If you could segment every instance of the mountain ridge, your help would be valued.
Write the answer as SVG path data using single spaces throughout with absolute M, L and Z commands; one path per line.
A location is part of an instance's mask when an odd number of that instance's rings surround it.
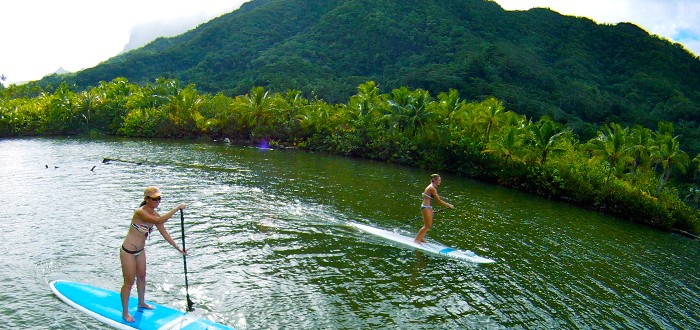
M 700 60 L 681 46 L 651 35 L 631 23 L 600 25 L 587 18 L 564 16 L 547 9 L 535 8 L 525 11 L 506 11 L 494 2 L 477 0 L 423 1 L 254 0 L 229 13 L 176 37 L 158 39 L 143 47 L 115 57 L 93 68 L 59 78 L 82 88 L 123 76 L 135 83 L 146 84 L 159 77 L 174 78 L 209 93 L 244 94 L 257 85 L 276 91 L 296 89 L 332 102 L 342 102 L 355 93 L 358 84 L 375 80 L 385 92 L 404 86 L 429 90 L 433 95 L 455 88 L 466 99 L 483 99 L 494 96 L 504 101 L 507 108 L 534 118 L 548 116 L 566 124 L 585 139 L 594 135 L 598 125 L 612 121 L 654 127 L 660 121 L 674 122 L 687 147 L 700 146 Z

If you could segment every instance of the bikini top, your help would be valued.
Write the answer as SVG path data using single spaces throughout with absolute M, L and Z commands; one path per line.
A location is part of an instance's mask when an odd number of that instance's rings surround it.
M 426 197 L 430 199 L 430 201 L 429 205 L 432 206 L 434 198 L 432 195 L 426 194 L 424 191 L 422 194 L 423 197 Z
M 148 226 L 144 224 L 142 224 L 132 223 L 132 227 L 133 227 L 139 232 L 145 235 L 147 238 L 149 235 L 153 230 L 153 226 Z

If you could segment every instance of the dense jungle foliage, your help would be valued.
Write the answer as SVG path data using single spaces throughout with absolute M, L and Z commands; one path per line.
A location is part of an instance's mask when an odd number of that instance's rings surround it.
M 253 0 L 235 11 L 206 23 L 180 36 L 159 39 L 143 48 L 115 57 L 97 66 L 72 75 L 51 76 L 41 81 L 42 89 L 53 90 L 63 81 L 84 90 L 120 76 L 142 86 L 158 77 L 176 79 L 183 84 L 193 83 L 203 92 L 214 94 L 221 92 L 230 97 L 247 93 L 256 85 L 281 94 L 288 89 L 298 90 L 308 99 L 321 98 L 330 103 L 343 103 L 354 94 L 358 85 L 373 80 L 387 93 L 402 86 L 425 90 L 434 95 L 455 88 L 464 99 L 483 101 L 495 96 L 509 110 L 533 118 L 547 116 L 569 128 L 581 141 L 595 137 L 600 126 L 614 122 L 626 126 L 654 127 L 661 121 L 673 123 L 676 134 L 682 136 L 681 148 L 692 155 L 700 152 L 700 60 L 681 46 L 651 35 L 632 24 L 600 25 L 588 19 L 561 15 L 546 9 L 506 12 L 496 3 L 480 0 Z
M 52 92 L 38 90 L 36 85 L 11 86 L 0 91 L 0 136 L 73 135 L 82 134 L 153 138 L 207 138 L 246 141 L 265 141 L 274 147 L 286 146 L 367 158 L 463 175 L 605 212 L 626 219 L 664 229 L 677 229 L 694 233 L 700 232 L 699 205 L 700 154 L 692 158 L 680 148 L 680 137 L 675 135 L 673 124 L 663 121 L 655 131 L 639 125 L 629 127 L 616 123 L 605 124 L 591 140 L 579 141 L 569 129 L 547 116 L 535 120 L 506 109 L 501 101 L 493 98 L 470 102 L 461 98 L 457 90 L 442 91 L 434 98 L 428 90 L 400 87 L 382 95 L 376 82 L 371 81 L 361 84 L 346 103 L 330 104 L 318 99 L 306 99 L 298 89 L 275 94 L 262 87 L 253 87 L 250 93 L 233 97 L 199 92 L 193 84 L 181 87 L 178 81 L 161 78 L 144 86 L 133 84 L 122 77 L 85 90 L 72 90 L 65 82 Z M 694 184 L 683 184 L 674 179 L 682 173 L 694 178 Z M 39 94 L 35 97 L 15 97 L 19 94 Z

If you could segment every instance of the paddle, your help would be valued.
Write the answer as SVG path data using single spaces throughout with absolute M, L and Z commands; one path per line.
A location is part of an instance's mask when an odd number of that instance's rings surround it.
M 186 256 L 187 255 L 183 254 L 183 259 L 185 279 L 186 291 L 187 307 L 187 311 L 189 312 L 194 311 L 193 305 L 194 305 L 190 298 L 188 290 L 187 267 L 186 260 Z M 184 213 L 182 209 L 180 209 L 181 220 L 182 242 L 182 247 L 183 251 L 186 251 L 185 242 L 184 219 Z

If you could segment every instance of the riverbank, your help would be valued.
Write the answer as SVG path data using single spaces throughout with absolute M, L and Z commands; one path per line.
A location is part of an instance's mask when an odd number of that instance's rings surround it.
M 53 92 L 34 98 L 3 99 L 0 103 L 0 136 L 67 136 L 87 134 L 141 138 L 203 139 L 239 141 L 252 141 L 270 146 L 283 146 L 411 166 L 433 172 L 447 172 L 496 184 L 552 199 L 564 201 L 638 223 L 666 230 L 676 229 L 700 235 L 700 213 L 697 206 L 684 203 L 686 194 L 700 192 L 688 175 L 700 174 L 700 154 L 693 159 L 680 149 L 680 137 L 675 135 L 671 123 L 660 123 L 656 131 L 638 126 L 630 128 L 610 123 L 597 128 L 597 137 L 581 142 L 571 131 L 547 116 L 536 120 L 505 109 L 501 101 L 491 98 L 471 102 L 461 99 L 455 90 L 432 97 L 427 91 L 403 87 L 381 95 L 374 81 L 361 84 L 356 95 L 345 104 L 328 104 L 318 99 L 305 99 L 298 90 L 274 94 L 261 87 L 254 87 L 249 94 L 234 97 L 201 94 L 193 87 L 162 89 L 170 91 L 168 95 L 157 94 L 158 88 L 136 86 L 119 78 L 86 92 L 76 93 L 63 84 Z M 158 80 L 159 84 L 178 86 L 167 80 Z

